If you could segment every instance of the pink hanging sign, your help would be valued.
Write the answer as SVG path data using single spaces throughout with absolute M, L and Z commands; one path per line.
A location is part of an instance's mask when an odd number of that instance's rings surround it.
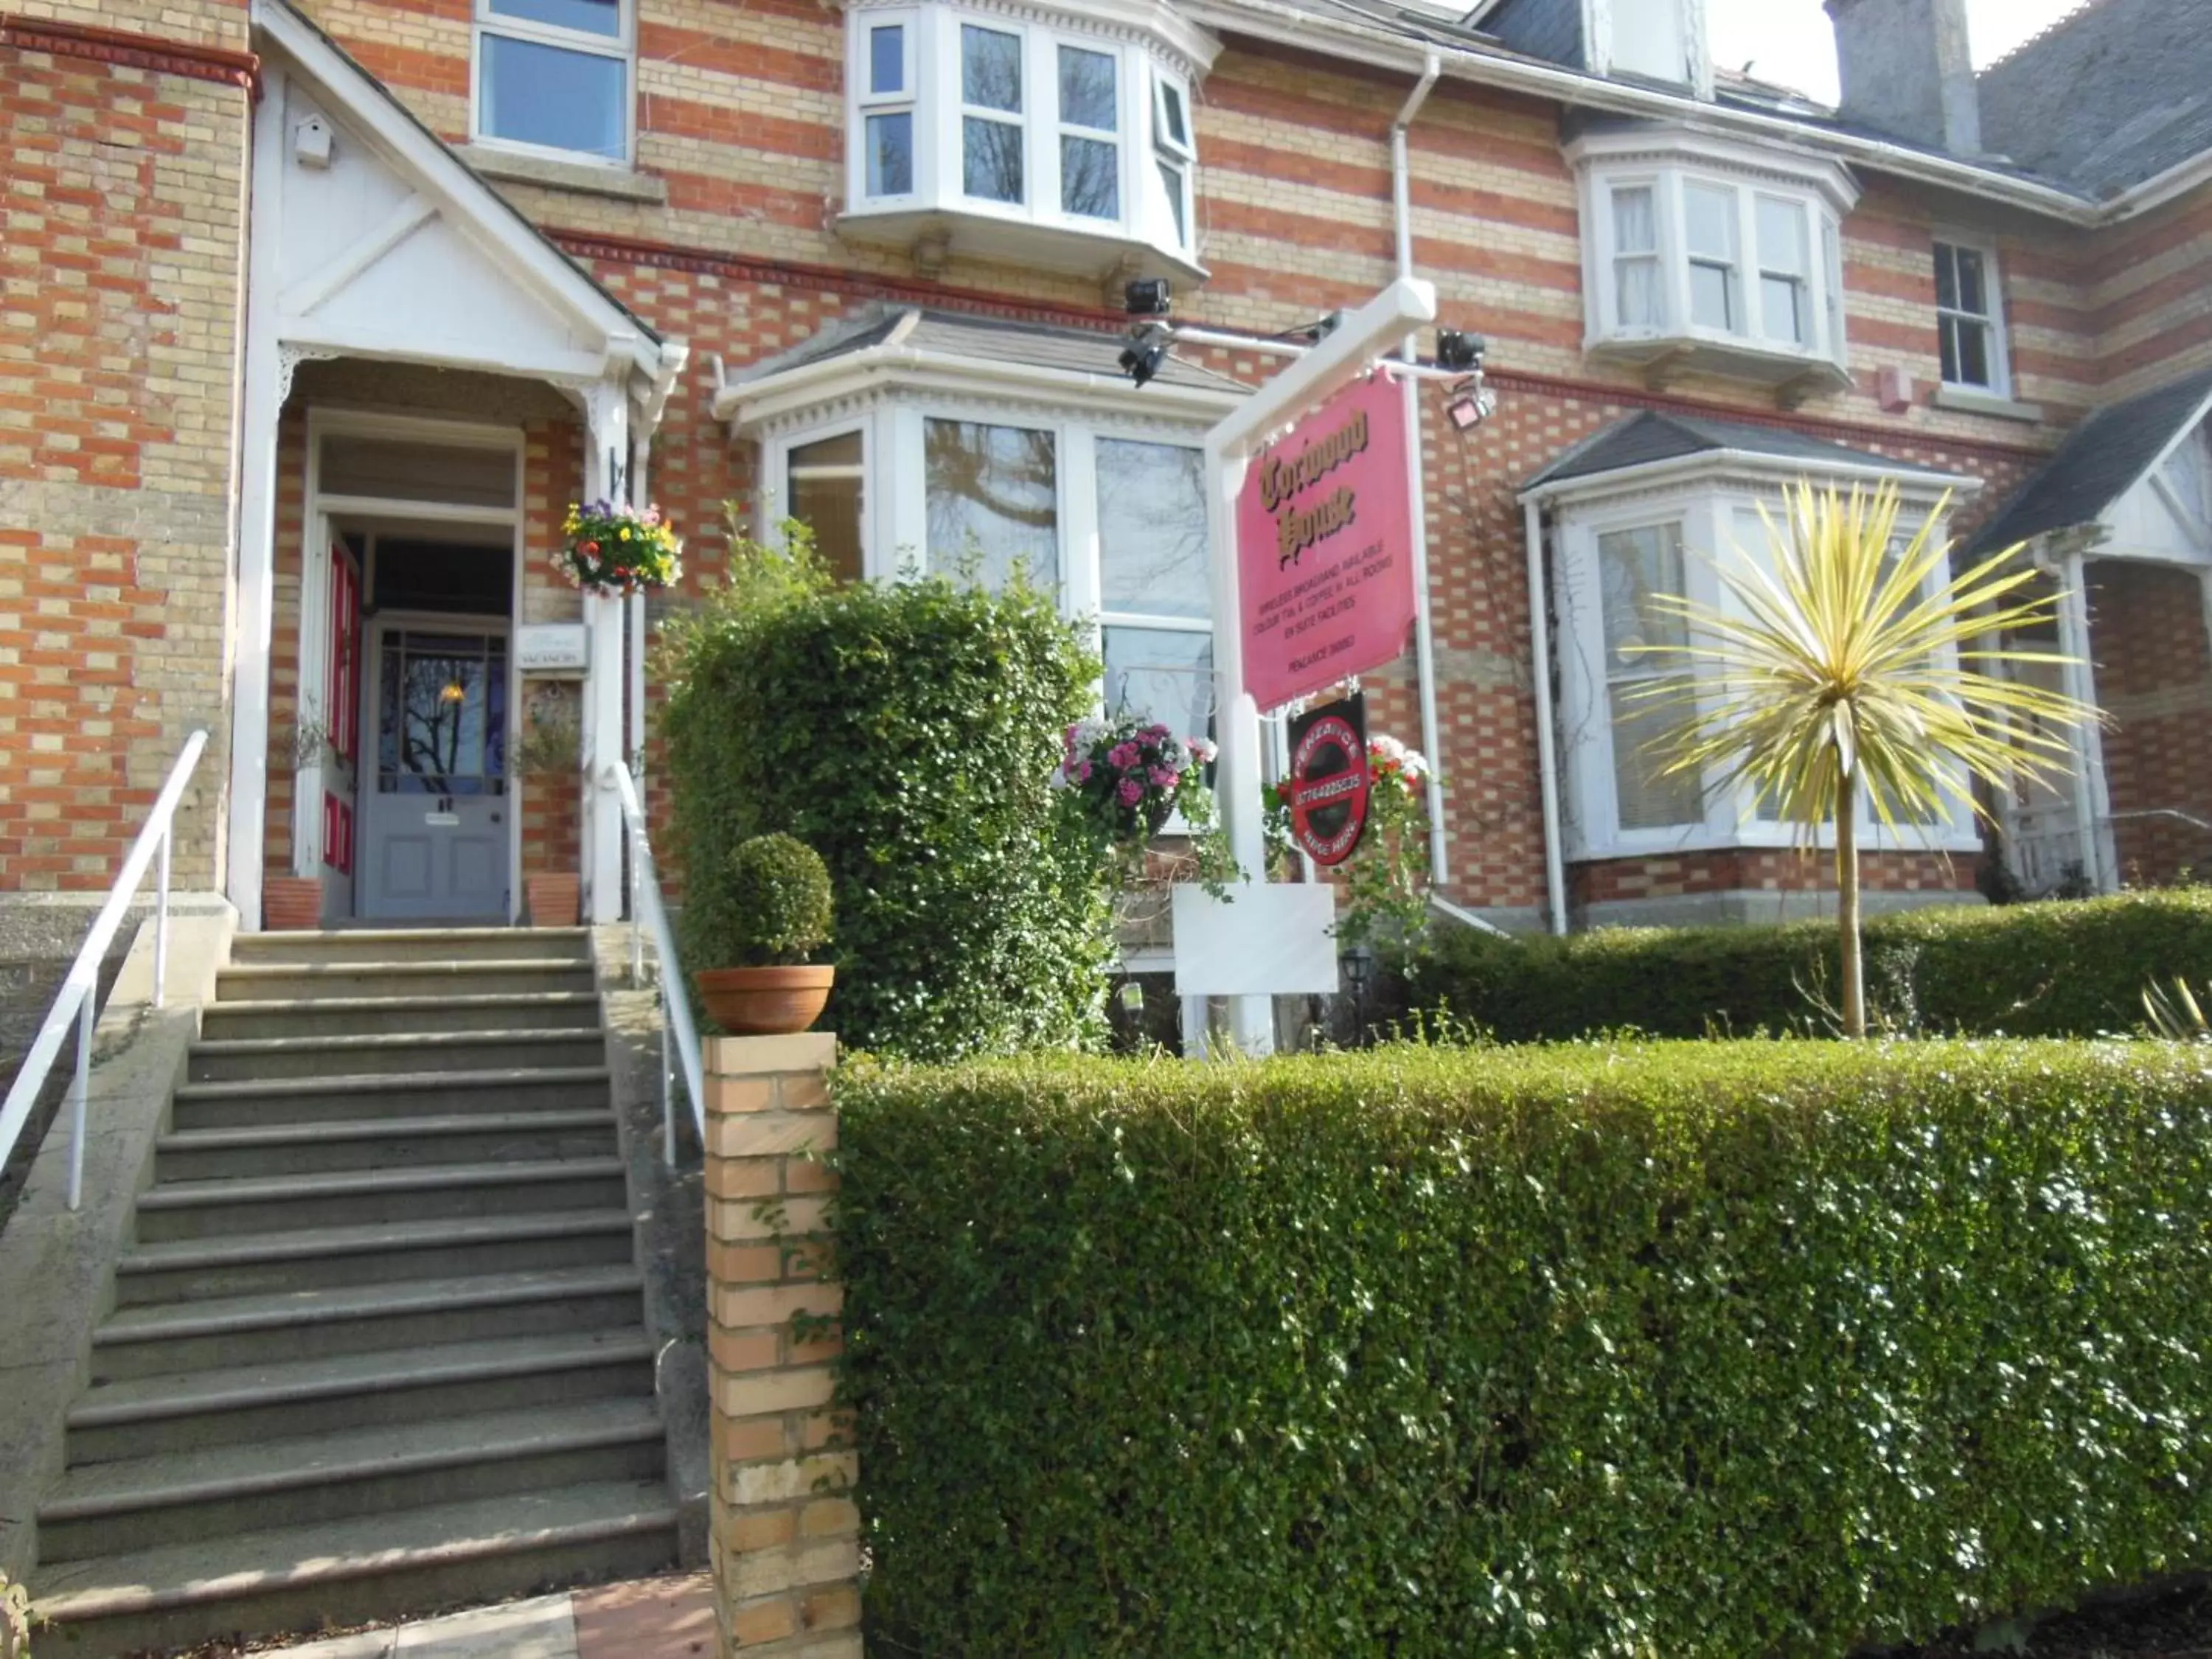
M 1407 442 L 1402 394 L 1396 384 L 1380 374 L 1346 389 L 1252 460 L 1237 507 L 1237 530 L 1245 682 L 1263 714 L 1395 659 L 1406 650 L 1415 617 Z

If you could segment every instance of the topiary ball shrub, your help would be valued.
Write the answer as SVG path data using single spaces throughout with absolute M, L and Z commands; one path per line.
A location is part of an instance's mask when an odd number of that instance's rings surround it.
M 1106 972 L 1113 951 L 1106 872 L 1099 850 L 1050 787 L 1069 722 L 1091 711 L 1099 666 L 1081 629 L 1060 616 L 1054 598 L 1019 581 L 994 592 L 942 577 L 836 586 L 793 525 L 783 550 L 735 541 L 728 586 L 665 631 L 661 676 L 669 689 L 663 719 L 682 892 L 682 951 L 695 967 L 736 961 L 747 922 L 732 849 L 758 834 L 782 830 L 811 846 L 826 865 L 836 906 L 837 986 L 823 1023 L 852 1048 L 932 1060 L 1085 1043 L 1103 1036 Z
M 735 911 L 733 929 L 744 966 L 793 966 L 805 963 L 832 938 L 834 904 L 830 876 L 822 859 L 803 842 L 781 832 L 757 836 L 739 844 L 730 855 L 729 891 Z

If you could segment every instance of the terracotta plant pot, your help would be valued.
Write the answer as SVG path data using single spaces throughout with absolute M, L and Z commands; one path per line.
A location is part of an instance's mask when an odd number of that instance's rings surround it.
M 571 927 L 579 924 L 580 899 L 580 877 L 574 873 L 541 873 L 526 876 L 525 882 L 529 924 L 539 927 Z
M 320 929 L 324 894 L 319 878 L 312 877 L 272 875 L 264 877 L 263 896 L 263 927 L 269 931 L 310 931 Z
M 699 970 L 693 976 L 708 1013 L 726 1032 L 736 1035 L 781 1035 L 805 1032 L 821 1016 L 834 982 L 834 966 L 739 968 Z

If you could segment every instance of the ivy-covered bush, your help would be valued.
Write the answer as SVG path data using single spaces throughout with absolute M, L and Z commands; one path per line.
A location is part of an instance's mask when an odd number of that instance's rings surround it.
M 1040 1059 L 938 1070 L 852 1066 L 841 1075 L 839 1253 L 874 1651 L 933 1656 L 1198 1656 L 1216 1659 L 1829 1659 L 2212 1560 L 2212 1052 L 2184 1044 L 1784 1042 L 1443 1051 L 1405 1048 L 1235 1066 Z
M 1561 939 L 1539 937 L 1507 941 L 1468 930 L 1439 931 L 1402 966 L 1407 1007 L 1443 1010 L 1507 1042 L 1534 1042 L 1629 1030 L 1662 1037 L 1830 1030 L 1822 1008 L 1834 1002 L 1838 977 L 1833 923 L 1809 922 L 1781 927 L 1599 930 Z M 1878 1027 L 1945 1035 L 2088 1036 L 2142 1029 L 2145 985 L 2212 974 L 2212 889 L 2179 889 L 1997 908 L 1947 907 L 1894 913 L 1865 925 L 1868 997 Z
M 664 716 L 678 850 L 684 874 L 682 951 L 695 967 L 737 963 L 744 935 L 731 854 L 738 844 L 769 831 L 793 835 L 822 855 L 835 890 L 836 987 L 823 1024 L 853 1047 L 933 1060 L 1077 1042 L 1100 1031 L 1110 933 L 1100 860 L 1049 787 L 1068 723 L 1088 708 L 1098 665 L 1047 595 L 1021 585 L 995 594 L 942 579 L 836 586 L 794 526 L 788 554 L 736 541 L 728 586 L 669 631 L 661 672 L 670 688 Z

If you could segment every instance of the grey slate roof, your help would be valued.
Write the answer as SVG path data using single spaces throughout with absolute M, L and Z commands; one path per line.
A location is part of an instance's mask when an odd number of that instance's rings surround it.
M 2212 369 L 2189 376 L 2096 412 L 2083 422 L 2039 472 L 1974 537 L 1969 554 L 1983 556 L 2044 533 L 2092 522 L 2137 483 L 2163 450 L 2212 403 Z
M 2212 147 L 2212 9 L 2203 0 L 2096 0 L 1978 76 L 1984 147 L 2095 198 L 2117 194 Z
M 1587 47 L 1583 37 L 1581 0 L 1504 0 L 1482 18 L 1481 27 L 1510 49 L 1573 68 L 1584 69 L 1588 64 Z
M 732 384 L 750 384 L 779 374 L 885 344 L 910 313 L 915 319 L 898 343 L 936 354 L 1121 379 L 1119 355 L 1127 342 L 1123 334 L 1012 321 L 967 313 L 886 304 L 869 307 L 791 349 L 750 365 L 732 377 Z M 1230 378 L 1170 356 L 1155 379 L 1158 384 L 1200 389 L 1242 392 L 1249 389 Z
M 1814 467 L 1877 468 L 1893 472 L 1923 472 L 1879 455 L 1784 429 L 1646 410 L 1620 420 L 1564 454 L 1522 486 L 1525 489 L 1698 454 L 1729 452 L 1746 453 Z

